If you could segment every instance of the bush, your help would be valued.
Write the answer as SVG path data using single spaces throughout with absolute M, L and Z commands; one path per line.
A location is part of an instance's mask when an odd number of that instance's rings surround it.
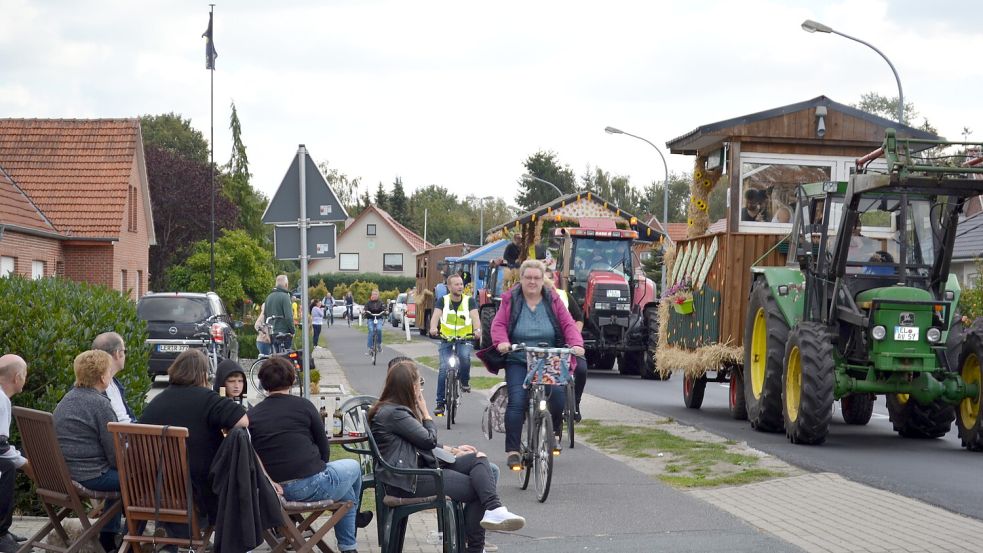
M 411 277 L 407 277 L 386 275 L 382 275 L 375 273 L 361 273 L 357 274 L 345 273 L 329 273 L 321 274 L 309 275 L 309 286 L 315 286 L 322 280 L 325 284 L 326 289 L 331 290 L 335 298 L 340 297 L 334 291 L 338 285 L 344 285 L 351 286 L 355 281 L 371 282 L 382 291 L 393 290 L 403 290 L 415 286 L 415 279 Z
M 327 295 L 328 289 L 323 279 L 318 282 L 317 286 L 310 286 L 308 292 L 309 292 L 308 297 L 310 300 L 319 299 L 323 300 Z
M 372 282 L 356 281 L 351 284 L 350 289 L 356 303 L 363 305 L 368 302 L 371 293 L 373 289 L 376 289 L 376 285 Z
M 386 291 L 380 292 L 380 299 L 384 304 L 388 304 L 389 300 L 394 300 L 400 294 L 399 290 L 388 290 Z
M 962 290 L 959 303 L 959 310 L 962 315 L 974 320 L 979 317 L 983 317 L 983 259 L 977 259 L 976 263 L 977 271 L 977 276 L 974 282 L 968 287 Z
M 103 287 L 54 278 L 34 280 L 14 276 L 0 279 L 0 332 L 0 353 L 15 353 L 28 362 L 28 378 L 23 392 L 11 398 L 15 405 L 51 412 L 74 382 L 73 361 L 77 354 L 89 349 L 94 338 L 102 332 L 115 331 L 124 338 L 127 351 L 126 368 L 117 375 L 127 391 L 127 401 L 138 416 L 142 412 L 145 395 L 151 384 L 148 375 L 148 350 L 145 345 L 147 337 L 146 323 L 137 318 L 135 303 L 120 293 Z M 18 478 L 17 508 L 21 513 L 42 514 L 27 478 Z M 12 442 L 21 444 L 16 424 L 12 424 Z
M 332 290 L 332 294 L 337 303 L 340 299 L 343 303 L 345 295 L 349 292 L 349 287 L 345 284 L 337 284 Z
M 257 333 L 252 326 L 245 326 L 237 332 L 239 343 L 239 355 L 240 359 L 254 359 L 258 358 L 258 351 L 256 344 Z

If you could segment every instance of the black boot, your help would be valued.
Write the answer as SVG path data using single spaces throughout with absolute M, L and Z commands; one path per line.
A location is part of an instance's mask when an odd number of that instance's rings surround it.
M 116 540 L 117 534 L 113 532 L 101 532 L 99 535 L 99 541 L 103 549 L 108 553 L 113 553 L 118 551 L 119 547 Z

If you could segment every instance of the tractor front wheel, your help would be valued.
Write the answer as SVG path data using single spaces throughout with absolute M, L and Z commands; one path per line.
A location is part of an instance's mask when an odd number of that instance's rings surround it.
M 782 379 L 785 348 L 789 333 L 789 326 L 766 282 L 760 279 L 754 286 L 750 295 L 745 327 L 744 346 L 744 392 L 748 419 L 755 430 L 766 432 L 778 432 L 782 430 Z
M 786 434 L 793 443 L 814 445 L 823 443 L 828 433 L 834 395 L 835 365 L 832 345 L 822 324 L 811 322 L 800 322 L 789 334 L 785 357 L 785 368 L 783 376 L 783 411 Z
M 596 362 L 592 368 L 603 371 L 611 371 L 617 358 L 614 354 L 599 354 L 595 356 Z
M 655 359 L 655 353 L 658 347 L 659 326 L 658 309 L 655 307 L 649 307 L 644 310 L 645 321 L 647 332 L 647 349 L 640 375 L 643 380 L 668 380 L 672 373 L 666 373 L 664 377 L 656 366 Z
M 845 423 L 853 425 L 864 425 L 868 424 L 872 416 L 874 403 L 876 396 L 868 393 L 856 393 L 847 395 L 840 399 L 842 415 Z
M 887 394 L 887 409 L 894 429 L 901 437 L 919 439 L 931 439 L 941 437 L 948 433 L 955 418 L 955 409 L 941 400 L 937 400 L 928 405 L 922 405 L 913 398 L 906 394 Z
M 621 375 L 636 376 L 640 375 L 644 361 L 644 352 L 638 351 L 633 351 L 629 352 L 625 352 L 618 357 L 618 370 Z
M 497 311 L 496 307 L 490 304 L 480 307 L 479 316 L 481 324 L 481 329 L 480 344 L 481 348 L 486 348 L 492 345 L 491 336 L 491 331 L 492 323 Z
M 976 386 L 976 396 L 964 398 L 957 406 L 958 411 L 957 422 L 959 435 L 963 446 L 972 451 L 983 451 L 983 413 L 981 409 L 983 405 L 983 357 L 983 332 L 972 332 L 967 337 L 962 347 L 958 366 L 964 383 L 968 386 Z

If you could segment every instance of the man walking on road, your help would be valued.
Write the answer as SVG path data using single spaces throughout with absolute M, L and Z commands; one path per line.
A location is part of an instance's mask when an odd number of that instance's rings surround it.
M 16 355 L 9 354 L 0 356 L 0 553 L 15 553 L 20 547 L 18 542 L 26 540 L 9 532 L 12 521 L 14 498 L 16 469 L 20 468 L 30 476 L 30 466 L 28 462 L 13 445 L 9 443 L 10 429 L 12 418 L 12 406 L 9 398 L 23 390 L 27 374 L 27 365 L 23 358 Z
M 445 392 L 448 361 L 450 357 L 456 355 L 458 359 L 458 370 L 462 392 L 470 392 L 470 364 L 473 345 L 470 341 L 449 341 L 450 338 L 468 338 L 481 333 L 480 320 L 476 307 L 471 304 L 470 297 L 463 294 L 464 284 L 461 275 L 454 274 L 447 278 L 447 293 L 440 303 L 436 304 L 431 318 L 429 332 L 431 336 L 440 336 L 442 340 L 438 350 L 440 364 L 436 394 L 435 416 L 443 415 L 445 408 Z
M 112 379 L 112 384 L 107 388 L 106 393 L 110 400 L 118 422 L 128 423 L 135 420 L 133 412 L 126 402 L 125 389 L 117 378 L 117 374 L 125 368 L 126 350 L 124 340 L 117 332 L 106 332 L 97 336 L 92 343 L 92 349 L 104 351 L 110 355 L 112 359 L 111 369 Z
M 281 274 L 276 277 L 276 287 L 267 297 L 264 304 L 264 311 L 267 318 L 275 316 L 280 317 L 272 322 L 272 328 L 273 338 L 278 333 L 283 333 L 294 334 L 293 311 L 290 294 L 288 287 L 288 279 L 286 275 Z

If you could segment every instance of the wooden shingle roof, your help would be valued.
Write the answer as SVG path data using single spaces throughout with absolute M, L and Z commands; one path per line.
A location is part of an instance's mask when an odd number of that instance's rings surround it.
M 122 228 L 130 177 L 136 166 L 137 148 L 142 148 L 139 119 L 0 119 L 0 164 L 40 211 L 62 235 L 81 237 L 118 237 Z

